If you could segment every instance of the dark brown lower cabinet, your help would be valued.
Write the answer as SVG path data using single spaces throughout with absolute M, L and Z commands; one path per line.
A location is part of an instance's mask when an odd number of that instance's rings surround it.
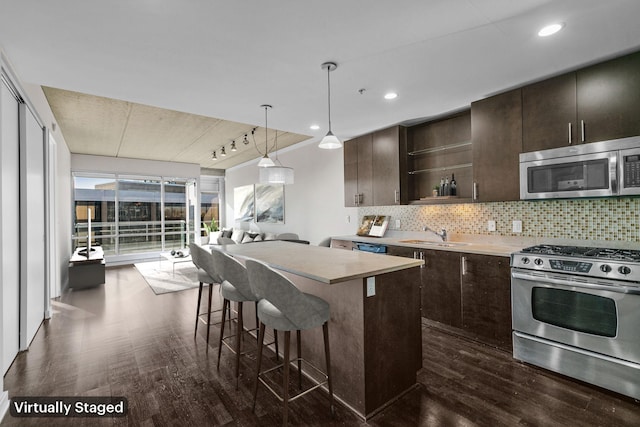
M 444 324 L 458 328 L 462 326 L 462 316 L 460 279 L 461 253 L 433 250 L 423 250 L 425 266 L 422 276 L 421 308 L 423 317 L 440 322 Z
M 462 329 L 478 338 L 479 340 L 511 352 L 511 320 L 510 273 L 509 258 L 505 257 L 471 254 L 462 254 L 461 290 L 462 300 Z
M 507 351 L 512 351 L 511 336 L 511 316 L 510 269 L 508 257 L 472 254 L 441 250 L 433 250 L 395 246 L 388 246 L 388 255 L 425 259 L 425 266 L 421 269 L 420 282 L 415 285 L 420 287 L 422 317 L 453 328 L 449 330 Z
M 426 263 L 421 270 L 420 280 L 421 300 L 421 313 L 423 317 L 451 326 L 459 328 L 462 326 L 461 311 L 460 270 L 460 253 L 454 252 L 394 246 L 388 246 L 388 254 L 406 257 L 423 259 Z

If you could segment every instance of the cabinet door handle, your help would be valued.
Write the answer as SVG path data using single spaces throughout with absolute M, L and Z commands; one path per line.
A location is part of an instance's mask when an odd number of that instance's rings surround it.
M 568 123 L 568 144 L 571 145 L 572 143 L 572 123 Z
M 399 190 L 394 190 L 394 200 L 395 204 L 399 204 L 400 202 L 400 194 Z
M 423 265 L 421 265 L 421 268 L 426 268 L 426 263 L 425 259 L 424 252 L 421 252 L 420 250 L 419 255 L 419 259 L 425 261 Z
M 581 142 L 585 142 L 585 125 L 584 120 L 581 120 Z
M 354 205 L 357 206 L 358 206 L 359 202 L 359 196 L 358 194 L 354 194 Z
M 465 256 L 462 256 L 461 259 L 461 273 L 463 276 L 467 274 L 467 261 Z
M 478 187 L 477 182 L 473 182 L 473 191 L 472 198 L 473 200 L 477 200 L 478 198 Z

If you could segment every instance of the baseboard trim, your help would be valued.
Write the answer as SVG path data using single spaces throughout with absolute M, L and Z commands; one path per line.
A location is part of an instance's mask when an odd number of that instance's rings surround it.
M 9 410 L 9 406 L 10 402 L 7 391 L 3 391 L 0 395 L 0 422 L 2 421 Z

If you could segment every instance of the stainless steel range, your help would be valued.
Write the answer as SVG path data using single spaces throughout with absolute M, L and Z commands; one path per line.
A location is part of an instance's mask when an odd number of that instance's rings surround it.
M 514 358 L 636 398 L 640 400 L 640 250 L 631 250 L 566 246 L 541 245 L 524 249 L 511 255 L 511 270 L 513 349 Z

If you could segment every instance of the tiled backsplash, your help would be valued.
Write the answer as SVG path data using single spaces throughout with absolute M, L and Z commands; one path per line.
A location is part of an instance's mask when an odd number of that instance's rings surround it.
M 400 231 L 421 231 L 425 225 L 435 229 L 444 228 L 451 233 L 551 238 L 640 242 L 640 198 L 610 198 L 606 199 L 588 199 L 552 200 L 529 202 L 524 201 L 468 204 L 362 207 L 358 209 L 359 217 L 375 214 L 391 216 L 390 229 L 395 229 L 396 220 L 400 220 Z M 511 224 L 514 220 L 522 220 L 522 233 L 513 233 Z M 489 232 L 486 225 L 489 220 L 496 221 L 496 231 Z

